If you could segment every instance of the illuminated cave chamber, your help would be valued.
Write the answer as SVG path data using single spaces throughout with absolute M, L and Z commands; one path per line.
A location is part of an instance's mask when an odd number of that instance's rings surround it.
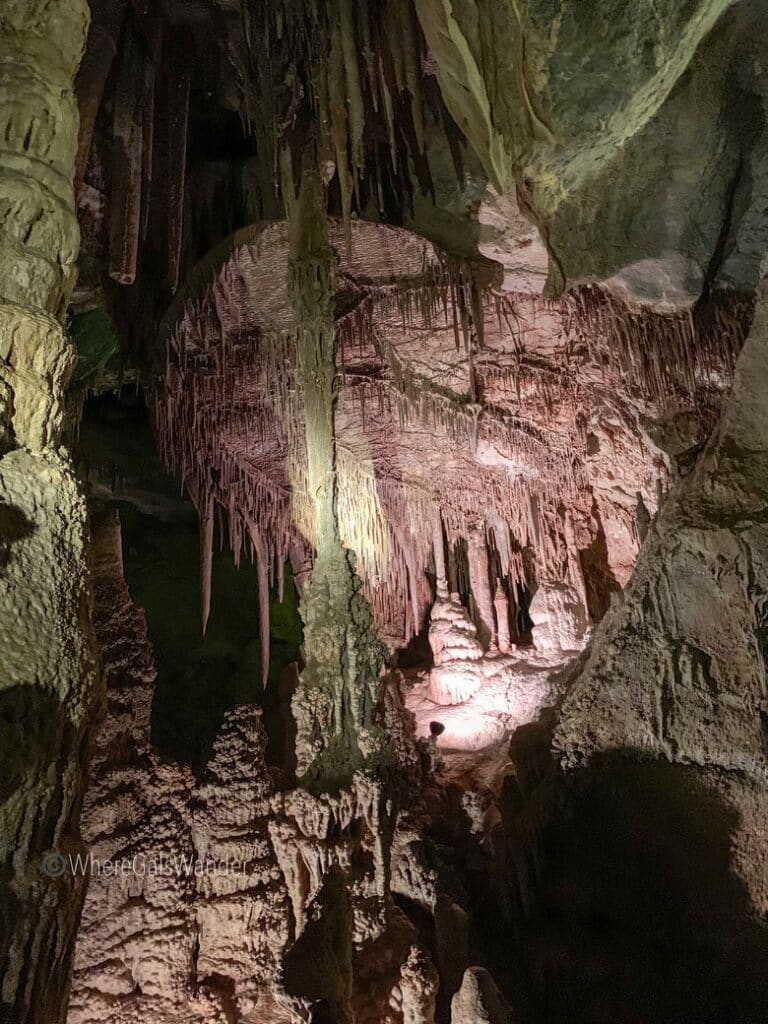
M 418 708 L 418 733 L 428 736 L 430 713 L 457 723 L 442 734 L 438 745 L 472 749 L 474 721 L 479 746 L 526 720 L 550 699 L 550 669 L 582 649 L 591 629 L 630 574 L 637 550 L 669 482 L 669 456 L 653 440 L 649 422 L 666 414 L 669 393 L 675 396 L 675 417 L 703 415 L 729 377 L 730 360 L 740 344 L 739 328 L 722 326 L 713 339 L 699 335 L 688 316 L 634 315 L 589 288 L 560 302 L 501 291 L 492 279 L 477 283 L 485 267 L 456 262 L 429 243 L 402 230 L 355 220 L 348 247 L 341 222 L 330 224 L 330 238 L 339 259 L 334 287 L 336 387 L 336 494 L 341 542 L 353 553 L 378 634 L 397 652 L 426 632 L 434 664 L 410 696 Z M 166 359 L 153 401 L 153 415 L 163 460 L 184 482 L 200 515 L 203 625 L 209 616 L 214 520 L 223 520 L 236 563 L 245 554 L 258 564 L 262 636 L 268 635 L 269 584 L 289 561 L 295 577 L 305 578 L 316 547 L 294 321 L 287 289 L 288 230 L 279 222 L 239 232 L 192 275 L 192 287 L 178 298 L 164 329 Z M 523 661 L 532 665 L 528 685 L 513 670 Z M 715 387 L 697 387 L 703 372 L 714 374 Z M 270 651 L 264 643 L 264 680 Z
M 486 873 L 497 858 L 522 857 L 511 870 L 521 908 L 529 901 L 538 852 L 513 834 L 503 841 L 511 740 L 569 692 L 562 675 L 626 585 L 643 541 L 656 536 L 658 508 L 716 413 L 747 327 L 740 311 L 724 303 L 696 322 L 687 314 L 634 312 L 592 287 L 555 300 L 504 290 L 494 268 L 458 260 L 405 229 L 355 220 L 348 239 L 343 222 L 331 219 L 318 251 L 332 271 L 315 320 L 298 321 L 291 290 L 291 229 L 286 221 L 257 224 L 225 240 L 190 274 L 163 322 L 149 404 L 160 456 L 197 511 L 202 629 L 217 615 L 212 567 L 222 542 L 251 583 L 242 593 L 260 630 L 250 701 L 225 711 L 208 760 L 196 777 L 149 745 L 145 631 L 120 580 L 114 521 L 100 522 L 98 594 L 118 591 L 122 618 L 142 653 L 135 697 L 121 706 L 122 725 L 134 734 L 143 767 L 118 771 L 105 736 L 93 766 L 94 782 L 83 813 L 87 837 L 103 857 L 234 858 L 247 869 L 233 878 L 186 878 L 181 894 L 164 879 L 139 882 L 144 917 L 139 934 L 126 930 L 136 883 L 91 882 L 80 931 L 69 1019 L 86 1022 L 109 1006 L 121 1021 L 136 1012 L 210 1019 L 225 997 L 258 1020 L 293 1021 L 327 1003 L 336 1019 L 429 1021 L 471 1012 L 475 999 L 502 1009 L 514 992 L 502 963 L 511 948 L 507 908 L 490 910 Z M 354 558 L 337 565 L 333 525 L 319 541 L 318 487 L 311 487 L 303 352 L 308 321 L 332 337 L 334 498 L 339 542 Z M 313 664 L 311 641 L 323 644 L 311 681 L 293 668 L 270 680 L 270 608 L 280 613 L 288 572 L 301 593 L 305 664 Z M 104 829 L 105 814 L 127 780 L 138 793 L 117 836 Z M 352 953 L 351 974 L 340 973 L 335 961 L 307 973 L 317 949 Z M 123 670 L 110 628 L 97 618 L 111 679 Z M 322 545 L 330 545 L 332 570 L 308 600 Z M 472 912 L 473 892 L 500 936 L 496 950 Z M 454 877 L 431 850 L 453 845 L 462 865 Z M 474 950 L 503 960 L 495 981 L 473 962 Z M 387 641 L 393 668 L 379 679 L 377 636 Z M 339 607 L 333 587 L 344 593 L 340 624 L 344 643 L 354 621 L 355 646 L 338 648 Z M 359 649 L 373 652 L 367 676 L 348 654 Z M 269 718 L 259 715 L 262 682 L 273 696 Z M 352 720 L 355 749 L 341 742 Z M 326 672 L 338 657 L 340 681 Z M 274 730 L 284 734 L 275 757 Z
M 8 0 L 0 14 L 0 856 L 0 1020 L 22 1024 L 645 1024 L 763 1020 L 766 991 L 766 665 L 768 434 L 765 250 L 768 183 L 764 5 L 565 0 L 263 0 Z M 92 855 L 91 872 L 72 871 L 70 857 Z

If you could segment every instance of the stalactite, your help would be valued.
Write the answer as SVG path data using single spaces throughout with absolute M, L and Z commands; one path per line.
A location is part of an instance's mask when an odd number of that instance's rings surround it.
M 591 395 L 572 370 L 574 361 L 600 361 L 607 376 L 618 371 L 601 357 L 607 339 L 588 318 L 597 315 L 577 294 L 558 301 L 497 295 L 490 287 L 483 292 L 465 266 L 453 266 L 428 248 L 415 259 L 403 243 L 404 269 L 400 283 L 356 284 L 356 263 L 346 255 L 342 226 L 329 224 L 346 287 L 355 294 L 352 311 L 341 316 L 332 346 L 340 363 L 335 388 L 343 388 L 344 419 L 363 432 L 337 440 L 333 467 L 323 478 L 332 483 L 339 540 L 355 552 L 364 590 L 380 629 L 392 636 L 415 628 L 430 599 L 424 573 L 434 564 L 442 576 L 432 534 L 434 507 L 439 506 L 451 546 L 473 534 L 480 500 L 498 554 L 502 581 L 514 598 L 517 587 L 529 585 L 522 549 L 537 578 L 567 579 L 580 588 L 573 530 L 561 510 L 590 489 L 584 470 Z M 286 246 L 276 226 L 263 242 L 242 242 L 184 310 L 169 334 L 164 399 L 154 407 L 164 459 L 203 493 L 210 488 L 229 515 L 230 544 L 238 552 L 245 524 L 258 523 L 272 564 L 298 544 L 309 553 L 318 549 L 316 506 L 318 468 L 309 464 L 304 392 L 299 377 L 313 364 L 297 355 L 303 337 L 282 313 L 265 329 L 254 316 L 254 282 L 262 280 L 265 247 Z M 442 438 L 440 442 L 471 466 L 473 447 L 484 444 L 521 469 L 516 477 L 479 468 L 477 482 L 460 489 L 396 478 L 373 457 L 378 432 L 415 424 Z M 453 392 L 419 375 L 403 357 L 396 338 L 421 330 L 451 334 L 455 322 L 460 349 L 471 350 L 478 400 Z M 527 348 L 527 333 L 537 313 L 561 325 L 557 351 L 565 353 L 562 371 Z M 506 346 L 500 359 L 498 345 L 479 344 L 478 320 L 500 323 Z M 674 343 L 683 355 L 691 321 L 666 317 L 654 330 L 659 333 L 676 323 L 684 333 Z M 630 341 L 624 343 L 620 373 L 641 372 Z M 308 296 L 327 287 L 315 268 L 305 277 Z M 413 525 L 407 537 L 398 526 L 406 521 Z M 653 377 L 653 387 L 663 387 L 663 377 Z M 590 354 L 580 340 L 590 337 Z
M 107 81 L 117 53 L 117 45 L 121 34 L 126 8 L 126 0 L 110 0 L 96 8 L 90 30 L 87 47 L 76 80 L 76 90 L 80 115 L 78 146 L 75 170 L 75 188 L 78 193 L 85 179 L 93 138 L 93 134 Z
M 426 144 L 426 125 L 421 66 L 426 50 L 420 27 L 409 5 L 401 0 L 388 0 L 379 5 L 356 4 L 351 0 L 335 0 L 323 5 L 299 8 L 284 1 L 275 8 L 249 4 L 243 11 L 247 45 L 236 64 L 242 81 L 244 122 L 275 155 L 294 144 L 293 132 L 302 105 L 320 128 L 317 149 L 320 167 L 331 161 L 339 183 L 347 242 L 351 242 L 350 225 L 353 206 L 360 211 L 366 200 L 376 196 L 383 207 L 385 185 L 398 191 L 398 202 L 405 205 L 413 187 L 409 179 L 414 168 L 418 186 L 426 193 L 431 187 Z M 277 62 L 290 70 L 277 89 L 265 69 Z M 440 99 L 434 99 L 441 112 L 440 127 L 450 124 Z
M 153 172 L 153 162 L 155 139 L 156 70 L 151 60 L 146 60 L 144 64 L 144 93 L 142 123 L 142 191 L 141 240 L 146 242 L 149 223 L 151 205 L 150 200 L 152 188 Z
M 254 551 L 257 571 L 260 639 L 261 655 L 262 685 L 266 689 L 269 674 L 270 660 L 269 567 L 268 549 L 263 536 L 253 523 L 249 523 L 249 534 Z
M 342 213 L 349 246 L 351 243 L 351 230 L 350 225 L 353 191 L 353 174 L 349 166 L 349 144 L 350 129 L 348 121 L 345 70 L 345 62 L 343 30 L 335 19 L 331 26 L 331 49 L 327 69 L 327 92 L 329 107 L 329 116 L 336 168 L 341 193 Z M 356 112 L 358 117 L 357 123 L 359 127 L 359 112 Z
M 181 266 L 183 235 L 183 219 L 185 192 L 190 90 L 190 76 L 183 45 L 178 41 L 167 45 L 170 53 L 166 74 L 166 94 L 168 129 L 168 279 L 173 292 L 178 288 Z
M 363 138 L 365 123 L 364 99 L 361 85 L 359 63 L 359 48 L 356 37 L 353 0 L 338 0 L 338 13 L 341 35 L 341 50 L 343 57 L 343 68 L 346 85 L 346 101 L 349 112 L 350 157 L 355 173 L 362 170 L 364 162 L 364 143 Z M 363 12 L 364 19 L 368 16 Z
M 116 95 L 113 134 L 114 141 L 110 211 L 109 273 L 112 278 L 122 284 L 131 285 L 136 277 L 141 215 L 142 188 L 143 118 L 147 103 L 145 60 L 142 54 L 139 40 L 129 21 L 124 33 Z
M 345 447 L 339 447 L 337 461 L 337 506 L 340 537 L 345 546 L 356 553 L 359 570 L 365 578 L 377 580 L 384 578 L 389 569 L 390 561 L 390 544 L 386 521 L 382 512 L 374 470 L 369 459 L 366 464 L 355 456 Z
M 738 298 L 716 301 L 712 308 L 694 316 L 690 311 L 675 313 L 658 313 L 646 310 L 634 311 L 597 286 L 587 286 L 566 294 L 562 301 L 567 308 L 564 320 L 567 334 L 582 339 L 608 370 L 619 373 L 630 385 L 638 388 L 661 408 L 677 404 L 695 404 L 697 395 L 705 391 L 709 375 L 715 373 L 730 376 L 735 358 L 743 343 L 751 321 L 752 300 Z M 734 328 L 730 332 L 721 328 L 726 321 Z
M 417 36 L 413 18 L 413 10 L 408 0 L 397 0 L 399 27 L 401 33 L 405 82 L 405 86 L 410 96 L 415 135 L 419 151 L 422 155 L 425 151 L 425 129 L 423 103 L 421 87 L 421 69 L 417 46 Z
M 206 631 L 211 609 L 212 575 L 214 520 L 214 500 L 212 494 L 204 494 L 200 506 L 200 577 L 201 599 L 201 623 L 203 635 Z

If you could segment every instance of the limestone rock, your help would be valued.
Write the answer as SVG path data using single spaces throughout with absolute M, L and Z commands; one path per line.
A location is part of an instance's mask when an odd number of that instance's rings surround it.
M 451 1024 L 511 1024 L 513 1018 L 504 1007 L 503 1002 L 492 976 L 484 968 L 472 967 L 466 970 L 460 989 L 453 998 L 451 1010 Z
M 562 659 L 567 656 L 567 652 L 576 652 L 583 649 L 589 626 L 588 613 L 580 596 L 572 585 L 565 583 L 552 583 L 545 581 L 540 584 L 530 603 L 529 611 L 533 624 L 533 636 L 536 649 L 547 655 Z
M 290 912 L 285 884 L 274 858 L 266 826 L 271 788 L 263 759 L 265 742 L 258 709 L 246 706 L 228 713 L 203 778 L 197 785 L 188 770 L 160 759 L 149 743 L 149 714 L 155 670 L 143 615 L 132 603 L 122 576 L 119 525 L 112 514 L 97 524 L 95 567 L 97 637 L 102 651 L 107 690 L 107 713 L 91 763 L 92 782 L 83 811 L 83 832 L 89 846 L 90 882 L 80 927 L 68 1020 L 73 1024 L 104 1020 L 120 1024 L 142 1020 L 149 1014 L 168 1020 L 219 1021 L 232 998 L 244 1013 L 263 1002 L 265 980 L 275 977 L 279 960 L 290 939 Z
M 765 237 L 766 149 L 760 126 L 766 95 L 765 70 L 754 48 L 766 32 L 765 8 L 757 3 L 735 4 L 730 0 L 703 0 L 683 6 L 668 4 L 660 8 L 611 2 L 595 10 L 582 4 L 526 2 L 417 0 L 417 10 L 435 62 L 443 97 L 501 195 L 511 196 L 520 182 L 550 254 L 549 287 L 557 292 L 567 281 L 606 280 L 628 299 L 669 308 L 692 305 L 713 273 L 729 286 L 749 291 L 755 284 Z M 764 203 L 755 202 L 747 179 L 754 181 Z M 725 255 L 719 251 L 721 237 L 727 239 Z
M 544 292 L 548 276 L 549 256 L 546 245 L 535 224 L 522 213 L 516 194 L 499 194 L 489 185 L 478 210 L 479 234 L 478 249 L 484 256 L 501 264 L 503 268 L 503 289 L 509 292 L 539 294 Z
M 403 1024 L 433 1024 L 435 1017 L 435 998 L 437 987 L 437 972 L 421 949 L 413 945 L 406 961 L 401 970 L 400 988 L 402 999 L 401 1007 Z
M 622 749 L 699 767 L 708 783 L 727 795 L 728 802 L 744 809 L 745 820 L 752 820 L 768 777 L 763 720 L 765 713 L 763 638 L 763 609 L 766 601 L 768 550 L 762 515 L 768 497 L 765 436 L 768 426 L 761 388 L 766 376 L 766 291 L 763 283 L 755 324 L 741 358 L 733 391 L 719 427 L 693 471 L 676 485 L 651 531 L 623 600 L 601 625 L 587 661 L 563 705 L 555 737 L 556 748 L 568 765 L 584 764 L 601 754 Z M 742 851 L 738 864 L 757 907 L 764 904 L 764 886 L 757 863 Z
M 0 816 L 0 870 L 5 881 L 0 898 L 0 995 L 4 1011 L 19 1019 L 61 1020 L 84 879 L 58 876 L 59 857 L 81 850 L 77 817 L 83 790 L 88 727 L 95 702 L 97 674 L 89 616 L 85 506 L 66 451 L 61 449 L 65 390 L 73 364 L 72 348 L 60 323 L 71 291 L 80 237 L 74 206 L 72 179 L 78 123 L 73 81 L 87 32 L 88 6 L 85 0 L 11 0 L 3 5 L 0 80 L 0 400 L 0 697 L 3 704 L 1 746 L 3 794 Z

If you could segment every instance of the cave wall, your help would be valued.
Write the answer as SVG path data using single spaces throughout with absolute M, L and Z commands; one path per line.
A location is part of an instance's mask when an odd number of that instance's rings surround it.
M 766 81 L 758 50 L 767 28 L 764 4 L 723 0 L 581 4 L 544 0 L 417 0 L 416 7 L 437 67 L 438 78 L 446 104 L 471 143 L 497 192 L 517 199 L 537 223 L 550 255 L 548 287 L 554 292 L 583 280 L 600 280 L 632 300 L 669 308 L 690 306 L 711 285 L 749 291 L 755 286 L 766 235 L 764 200 L 766 192 L 765 111 Z
M 62 322 L 74 278 L 79 239 L 72 184 L 79 118 L 72 83 L 85 43 L 89 13 L 86 0 L 11 0 L 3 5 L 0 83 L 0 195 L 0 562 L 0 647 L 2 651 L 0 751 L 2 802 L 0 809 L 0 973 L 4 1011 L 26 1021 L 60 1021 L 65 1003 L 71 953 L 82 894 L 82 882 L 60 878 L 56 858 L 45 860 L 52 850 L 78 847 L 77 815 L 83 787 L 82 768 L 87 725 L 94 698 L 95 654 L 89 619 L 86 509 L 67 450 L 62 445 L 65 410 L 64 394 L 75 356 Z
M 738 811 L 738 822 L 733 837 L 733 867 L 746 886 L 756 914 L 764 915 L 768 909 L 766 839 L 768 764 L 765 724 L 766 709 L 765 612 L 768 586 L 765 511 L 768 494 L 768 410 L 764 399 L 768 368 L 768 287 L 764 279 L 760 286 L 755 322 L 737 366 L 733 390 L 714 434 L 692 473 L 677 484 L 651 529 L 628 587 L 601 625 L 584 667 L 576 676 L 561 709 L 554 745 L 566 765 L 576 768 L 604 755 L 622 752 L 635 759 L 659 758 L 674 764 L 697 766 L 701 779 Z

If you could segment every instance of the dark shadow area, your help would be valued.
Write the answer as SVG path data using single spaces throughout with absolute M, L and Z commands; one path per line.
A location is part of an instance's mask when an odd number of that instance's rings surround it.
M 81 435 L 82 473 L 94 498 L 119 505 L 123 543 L 124 573 L 133 601 L 145 611 L 157 669 L 152 715 L 151 741 L 163 755 L 201 770 L 206 762 L 226 711 L 243 702 L 261 705 L 268 735 L 280 739 L 269 746 L 280 755 L 284 726 L 279 681 L 285 667 L 298 659 L 301 636 L 298 597 L 288 565 L 282 602 L 273 589 L 270 606 L 271 663 L 267 690 L 262 689 L 261 677 L 257 579 L 255 565 L 245 560 L 236 568 L 226 537 L 218 537 L 213 561 L 211 614 L 206 634 L 202 636 L 200 615 L 199 530 L 197 514 L 191 504 L 180 496 L 180 485 L 167 475 L 157 456 L 147 411 L 140 396 L 125 388 L 119 398 L 107 396 L 87 402 Z
M 63 750 L 70 749 L 74 741 L 74 729 L 65 709 L 53 693 L 31 682 L 27 685 L 15 685 L 0 692 L 0 727 L 4 741 L 0 747 L 0 803 L 5 803 L 18 789 L 42 776 Z
M 0 863 L 0 977 L 5 978 L 20 969 L 22 983 L 15 992 L 16 1004 L 0 1003 L 0 1024 L 20 1024 L 31 1019 L 25 1006 L 24 980 L 36 985 L 41 1007 L 49 1010 L 34 1020 L 54 1019 L 53 1008 L 60 1006 L 68 981 L 64 951 L 72 951 L 78 912 L 60 913 L 57 909 L 68 901 L 77 909 L 84 882 L 83 877 L 74 876 L 59 863 L 62 855 L 79 852 L 77 831 L 74 825 L 79 813 L 79 801 L 71 802 L 67 787 L 85 764 L 85 740 L 72 723 L 66 706 L 51 692 L 32 682 L 0 691 L 0 805 L 10 804 L 5 820 L 16 821 L 17 834 L 1 836 L 5 854 Z M 33 979 L 29 979 L 26 960 L 19 961 L 19 941 L 33 936 L 41 923 L 43 939 L 59 945 Z
M 11 549 L 15 543 L 31 535 L 34 530 L 34 525 L 29 521 L 21 510 L 11 505 L 0 503 L 0 570 L 5 568 L 10 558 Z
M 324 1024 L 346 1024 L 350 1019 L 346 1011 L 351 985 L 352 959 L 352 912 L 343 871 L 334 864 L 328 871 L 321 888 L 308 907 L 305 926 L 284 957 L 283 966 L 283 981 L 288 994 L 313 1003 L 311 1020 Z
M 584 579 L 588 612 L 591 620 L 596 623 L 600 622 L 609 609 L 613 595 L 620 592 L 621 588 L 609 566 L 607 543 L 602 521 L 595 504 L 593 514 L 598 524 L 598 532 L 589 547 L 579 551 L 579 558 Z
M 430 616 L 426 615 L 421 630 L 413 636 L 406 646 L 396 651 L 393 658 L 392 666 L 402 670 L 415 667 L 422 668 L 431 668 L 433 664 L 433 654 L 429 642 L 429 636 Z
M 263 706 L 268 733 L 281 726 L 279 682 L 283 670 L 297 659 L 301 632 L 296 591 L 288 568 L 282 603 L 273 592 L 270 607 L 271 662 L 267 692 L 262 689 L 256 569 L 246 561 L 237 569 L 228 548 L 214 552 L 211 617 L 204 637 L 200 625 L 199 537 L 196 524 L 164 523 L 124 505 L 121 509 L 125 575 L 133 601 L 145 610 L 158 673 L 152 710 L 151 742 L 164 754 L 199 769 L 205 764 L 226 710 L 239 704 L 254 703 Z
M 512 752 L 519 774 L 508 779 L 502 801 L 503 819 L 494 836 L 493 888 L 498 899 L 488 899 L 488 883 L 468 872 L 468 889 L 477 892 L 474 939 L 497 980 L 524 1010 L 521 1021 L 539 1024 L 765 1024 L 768 1001 L 768 934 L 754 916 L 745 885 L 731 868 L 732 837 L 738 812 L 704 782 L 696 769 L 642 759 L 634 750 L 607 756 L 587 769 L 564 777 L 552 764 L 542 775 L 544 748 L 533 727 L 526 727 L 513 738 Z

